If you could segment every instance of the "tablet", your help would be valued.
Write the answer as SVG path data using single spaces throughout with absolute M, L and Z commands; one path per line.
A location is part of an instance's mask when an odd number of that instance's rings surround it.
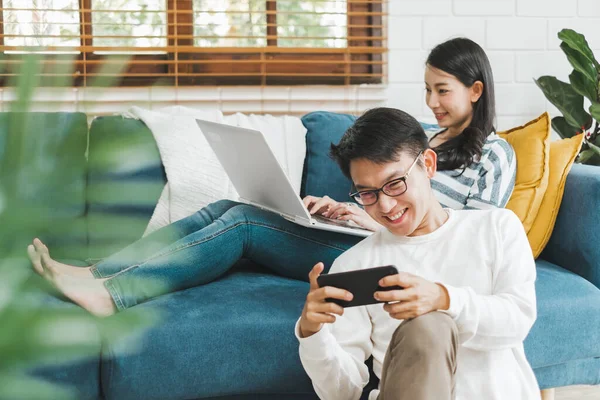
M 384 303 L 383 301 L 379 301 L 374 298 L 374 293 L 378 291 L 403 290 L 403 288 L 399 286 L 388 287 L 384 288 L 379 285 L 379 281 L 383 278 L 390 275 L 398 274 L 399 272 L 396 267 L 392 265 L 372 268 L 346 272 L 320 275 L 317 279 L 319 287 L 329 286 L 346 290 L 353 294 L 353 299 L 349 301 L 334 299 L 325 299 L 328 301 L 333 302 L 343 307 L 352 307 L 380 303 Z

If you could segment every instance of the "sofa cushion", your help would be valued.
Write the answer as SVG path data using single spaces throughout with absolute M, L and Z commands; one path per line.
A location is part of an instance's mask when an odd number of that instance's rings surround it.
M 535 323 L 525 341 L 525 351 L 533 369 L 595 357 L 600 357 L 600 290 L 589 282 L 577 275 L 560 267 L 543 260 L 538 260 L 536 287 L 538 316 Z
M 506 208 L 514 211 L 522 222 L 526 232 L 529 232 L 537 215 L 548 186 L 551 125 L 549 113 L 544 114 L 522 126 L 516 127 L 504 132 L 498 132 L 499 136 L 508 141 L 513 148 L 517 159 L 517 168 L 515 186 Z
M 40 112 L 22 113 L 0 112 L 0 165 L 7 167 L 3 172 L 0 168 L 0 179 L 4 185 L 10 185 L 13 177 L 16 187 L 7 188 L 15 201 L 24 212 L 36 219 L 36 228 L 31 228 L 27 221 L 21 221 L 19 226 L 21 230 L 15 236 L 28 243 L 14 243 L 19 247 L 24 249 L 36 235 L 50 247 L 53 257 L 60 258 L 71 257 L 80 258 L 84 256 L 87 244 L 87 235 L 84 216 L 85 210 L 86 165 L 85 154 L 87 142 L 87 119 L 85 114 L 64 112 L 50 113 Z M 41 222 L 44 228 L 40 229 L 37 222 Z
M 585 358 L 587 359 L 575 360 L 560 364 L 537 368 L 534 370 L 536 378 L 541 389 L 547 389 L 566 386 L 577 385 L 600 385 L 600 358 Z
M 541 258 L 574 272 L 600 288 L 600 228 L 600 190 L 600 168 L 596 166 L 574 164 L 567 178 L 562 203 L 557 218 L 554 230 L 549 242 L 541 256 Z
M 300 363 L 297 340 L 294 335 L 294 325 L 300 314 L 308 289 L 308 283 L 253 271 L 245 271 L 234 273 L 209 284 L 159 297 L 125 311 L 127 313 L 149 308 L 157 310 L 161 316 L 161 323 L 148 331 L 141 343 L 141 353 L 122 356 L 129 344 L 120 343 L 105 347 L 102 371 L 103 392 L 107 398 L 124 399 L 142 398 L 152 399 L 212 398 L 221 396 L 259 394 L 286 397 L 288 393 L 313 395 L 312 386 Z
M 581 148 L 584 137 L 584 135 L 577 135 L 577 136 L 552 142 L 550 146 L 549 173 L 548 187 L 544 196 L 537 215 L 529 232 L 528 236 L 535 258 L 539 256 L 551 237 L 564 192 L 566 180 L 569 172 Z
M 149 221 L 166 182 L 166 178 L 156 143 L 150 130 L 140 120 L 116 116 L 94 118 L 90 128 L 89 151 L 89 166 L 87 196 L 88 212 L 89 249 L 88 258 L 92 261 L 106 257 L 141 237 Z
M 356 120 L 356 116 L 327 112 L 312 112 L 302 117 L 302 122 L 307 129 L 306 140 L 306 152 L 301 189 L 301 196 L 311 195 L 322 197 L 326 195 L 338 201 L 350 201 L 349 194 L 351 190 L 351 181 L 344 176 L 335 161 L 329 157 L 330 145 L 333 143 L 337 144 L 345 132 Z
M 321 111 L 306 114 L 301 120 L 307 130 L 306 137 L 306 155 L 304 165 L 301 189 L 301 196 L 311 195 L 321 197 L 326 195 L 338 201 L 351 201 L 349 195 L 351 187 L 351 181 L 344 176 L 335 161 L 329 157 L 330 145 L 338 143 L 345 132 L 355 121 L 357 117 L 352 115 Z M 422 127 L 427 131 L 439 129 L 438 126 L 421 122 Z

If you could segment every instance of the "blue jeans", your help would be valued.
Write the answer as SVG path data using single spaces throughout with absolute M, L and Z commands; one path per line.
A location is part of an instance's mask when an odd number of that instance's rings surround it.
M 249 205 L 223 200 L 212 204 L 190 216 L 158 230 L 91 267 L 91 271 L 96 278 L 110 278 L 103 283 L 111 295 L 118 310 L 123 310 L 163 294 L 178 291 L 210 282 L 227 272 L 238 260 L 245 258 L 263 266 L 282 276 L 307 281 L 309 272 L 316 263 L 323 262 L 327 272 L 335 258 L 360 241 L 362 237 L 306 228 L 288 221 L 276 214 Z

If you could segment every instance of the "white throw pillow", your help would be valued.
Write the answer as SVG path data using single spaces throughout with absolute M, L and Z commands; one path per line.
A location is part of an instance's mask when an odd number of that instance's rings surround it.
M 151 130 L 156 141 L 169 183 L 169 221 L 174 222 L 192 214 L 199 209 L 214 201 L 227 197 L 228 179 L 212 150 L 197 126 L 194 118 L 198 118 L 218 122 L 223 122 L 223 115 L 218 111 L 198 112 L 193 117 L 147 110 L 139 107 L 132 107 L 131 112 L 142 120 Z M 149 225 L 157 226 L 155 217 Z
M 261 130 L 265 135 L 267 142 L 299 195 L 305 154 L 305 140 L 306 130 L 299 118 L 290 116 L 280 117 L 237 114 L 225 117 L 218 110 L 204 111 L 178 106 L 173 106 L 156 111 L 134 107 L 129 111 L 144 122 L 153 133 L 165 168 L 168 182 L 162 194 L 144 235 L 170 223 L 177 221 L 190 215 L 209 204 L 222 199 L 238 200 L 238 196 L 228 177 L 195 121 L 196 118 Z
M 156 206 L 154 210 L 151 218 L 144 232 L 143 237 L 154 231 L 162 227 L 170 224 L 170 212 L 169 214 L 170 196 L 169 183 L 167 182 L 164 187 L 160 197 Z

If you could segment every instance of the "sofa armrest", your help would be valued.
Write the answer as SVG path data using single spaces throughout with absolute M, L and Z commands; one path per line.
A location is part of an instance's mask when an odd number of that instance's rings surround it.
M 565 191 L 551 238 L 540 258 L 572 271 L 581 276 L 600 288 L 600 167 L 575 164 L 567 177 Z

